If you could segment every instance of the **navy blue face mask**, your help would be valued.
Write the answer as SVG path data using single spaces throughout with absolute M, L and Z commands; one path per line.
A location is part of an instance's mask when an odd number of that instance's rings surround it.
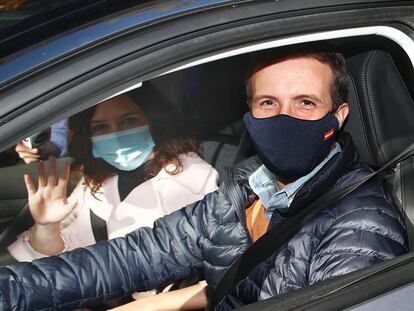
M 321 119 L 312 121 L 299 119 L 286 115 L 279 115 L 272 117 L 261 119 L 254 118 L 249 111 L 243 118 L 246 127 L 253 141 L 257 153 L 264 165 L 278 177 L 284 180 L 292 180 L 304 176 L 313 170 L 327 155 L 334 141 L 339 128 L 339 124 L 337 119 L 333 113 L 329 113 Z

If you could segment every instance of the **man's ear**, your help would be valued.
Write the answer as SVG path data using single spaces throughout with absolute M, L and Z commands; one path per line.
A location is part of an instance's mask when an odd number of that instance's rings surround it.
M 348 103 L 342 103 L 338 108 L 335 113 L 335 115 L 338 120 L 339 124 L 339 128 L 342 128 L 342 126 L 344 123 L 349 113 L 349 108 Z

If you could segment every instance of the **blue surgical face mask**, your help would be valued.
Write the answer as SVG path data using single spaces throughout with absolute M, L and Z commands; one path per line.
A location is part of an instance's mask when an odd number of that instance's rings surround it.
M 329 113 L 321 119 L 312 121 L 299 119 L 286 115 L 279 115 L 272 117 L 261 119 L 254 118 L 249 111 L 244 116 L 244 122 L 251 137 L 256 150 L 260 158 L 267 168 L 280 178 L 287 180 L 295 179 L 304 176 L 313 170 L 323 159 L 328 153 L 335 139 L 339 128 L 339 124 L 337 119 L 333 113 Z
M 155 144 L 150 134 L 148 126 L 140 127 L 104 135 L 92 137 L 91 139 L 94 158 L 101 158 L 111 165 L 120 170 L 127 171 L 131 171 L 139 167 L 146 162 L 152 153 Z

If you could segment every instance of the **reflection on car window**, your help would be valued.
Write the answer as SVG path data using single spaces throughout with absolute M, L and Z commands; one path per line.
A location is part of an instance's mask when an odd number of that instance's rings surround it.
M 53 17 L 53 10 L 67 5 L 70 3 L 83 2 L 78 0 L 58 0 L 54 1 L 46 0 L 37 0 L 33 1 L 21 0 L 2 0 L 0 3 L 0 29 L 4 29 L 11 26 L 21 22 L 35 15 L 41 15 L 47 13 L 52 13 L 48 16 L 49 18 Z

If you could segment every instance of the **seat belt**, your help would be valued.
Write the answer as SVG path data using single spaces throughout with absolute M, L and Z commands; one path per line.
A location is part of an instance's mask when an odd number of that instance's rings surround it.
M 410 157 L 414 154 L 414 142 L 379 169 L 376 171 L 347 186 L 337 189 L 333 189 L 327 192 L 298 213 L 281 222 L 274 226 L 246 250 L 241 256 L 236 259 L 225 273 L 223 277 L 209 299 L 208 310 L 214 310 L 218 304 L 228 293 L 232 287 L 240 281 L 246 278 L 257 265 L 268 258 L 291 240 L 291 238 L 299 232 L 307 222 L 319 214 L 333 202 L 341 199 L 380 173 L 383 172 Z M 229 198 L 232 204 L 238 204 L 235 197 L 232 193 L 237 192 L 236 186 L 234 180 L 228 170 L 226 175 L 223 179 L 229 187 Z
M 108 235 L 106 221 L 104 220 L 98 216 L 90 209 L 90 219 L 93 233 L 95 240 L 96 243 L 100 243 L 99 242 L 108 240 Z

